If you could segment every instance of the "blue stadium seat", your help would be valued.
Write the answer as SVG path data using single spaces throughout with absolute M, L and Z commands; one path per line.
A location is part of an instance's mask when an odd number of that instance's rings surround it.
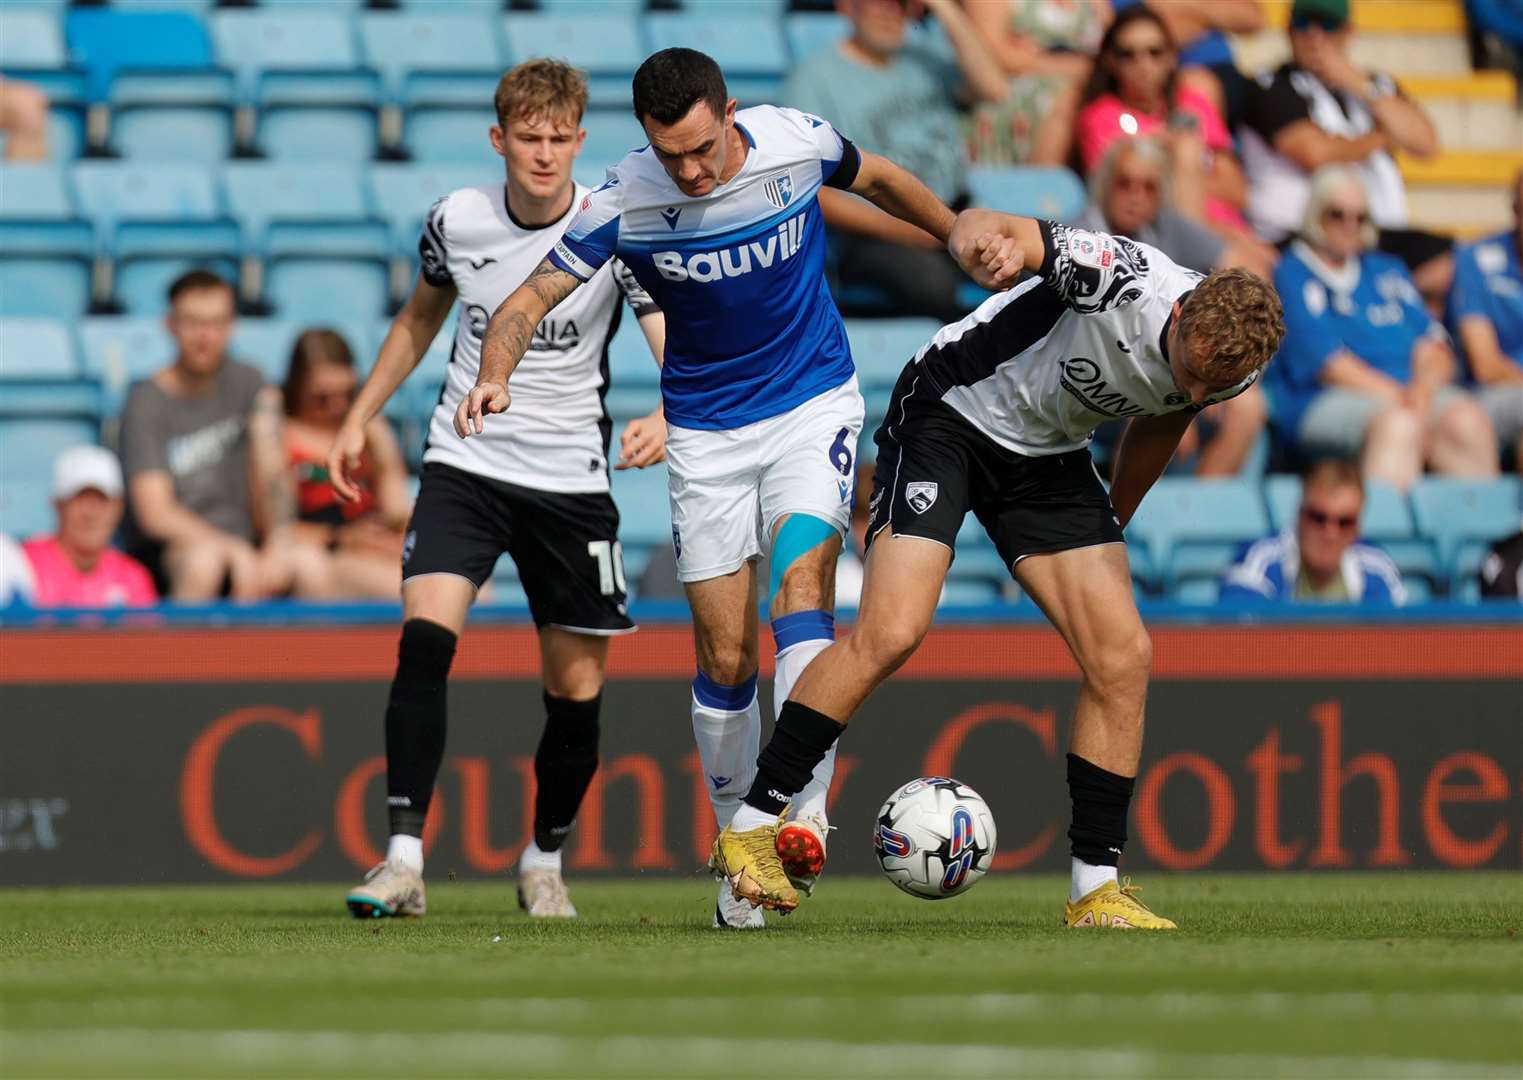
M 273 318 L 240 318 L 235 325 L 229 352 L 231 356 L 260 370 L 271 384 L 283 383 L 288 366 L 292 346 L 304 327 L 289 319 Z
M 267 156 L 275 160 L 301 163 L 320 162 L 365 162 L 376 156 L 379 137 L 377 112 L 369 106 L 267 106 L 259 112 L 257 146 Z
M 669 503 L 667 469 L 663 464 L 648 468 L 612 472 L 612 492 L 620 514 L 620 539 L 629 547 L 670 544 L 672 537 Z
M 86 112 L 83 106 L 64 103 L 51 102 L 48 110 L 47 133 L 49 157 L 57 161 L 69 161 L 81 156 L 86 147 Z M 6 140 L 0 139 L 0 146 Z
M 892 388 L 905 366 L 922 346 L 940 329 L 940 323 L 933 319 L 901 318 L 897 319 L 847 319 L 846 327 L 852 353 L 864 393 L 875 392 L 884 394 Z
M 385 260 L 390 252 L 388 229 L 373 213 L 359 168 L 335 164 L 317 165 L 235 162 L 224 168 L 224 184 L 229 207 L 243 229 L 246 250 L 269 257 L 285 255 L 312 255 L 358 257 Z
M 68 67 L 70 60 L 58 20 L 55 15 L 44 10 L 11 4 L 0 8 L 0 68 L 10 71 L 17 69 L 43 69 Z
M 175 346 L 162 320 L 156 317 L 87 317 L 80 322 L 78 332 L 82 365 L 85 372 L 99 381 L 103 392 L 103 414 L 110 416 L 117 415 L 131 382 L 147 377 L 174 359 Z
M 621 324 L 609 347 L 609 377 L 605 406 L 615 419 L 627 419 L 649 414 L 660 402 L 660 369 L 651 355 L 649 345 L 637 321 L 626 308 L 621 317 Z
M 168 311 L 168 289 L 175 279 L 193 269 L 209 270 L 237 289 L 239 265 L 235 256 L 236 240 L 228 233 L 227 245 L 216 251 L 205 251 L 193 254 L 166 255 L 146 254 L 118 260 L 113 282 L 113 296 L 125 313 L 132 315 L 162 315 Z
M 649 143 L 643 129 L 628 108 L 620 109 L 592 109 L 583 116 L 582 125 L 588 134 L 575 168 L 578 179 L 591 186 L 600 185 L 605 178 L 606 169 L 622 160 L 630 152 Z
M 1074 219 L 1084 208 L 1089 198 L 1081 180 L 1071 170 L 1058 166 L 974 166 L 969 169 L 968 179 L 972 204 L 1014 214 L 1064 221 Z
M 1175 590 L 1170 598 L 1179 603 L 1195 606 L 1213 606 L 1219 598 L 1220 584 L 1218 580 L 1206 578 L 1196 578 L 1183 583 Z
M 96 425 L 91 421 L 51 417 L 0 419 L 0 459 L 6 470 L 5 483 L 0 485 L 0 531 L 22 539 L 50 530 L 55 524 L 49 492 L 53 460 L 64 450 L 82 443 L 95 443 L 99 437 Z
M 787 15 L 785 19 L 785 28 L 793 59 L 796 63 L 850 36 L 850 22 L 839 14 L 828 12 L 801 12 Z
M 106 7 L 71 10 L 66 25 L 70 53 L 88 70 L 88 93 L 91 101 L 105 101 L 111 98 L 112 83 L 118 72 L 131 69 L 160 71 L 208 69 L 213 66 L 211 43 L 202 20 L 192 13 L 168 11 L 124 11 Z
M 203 16 L 216 6 L 219 0 L 112 0 L 112 7 L 130 11 L 138 10 L 173 11 L 183 12 L 199 16 Z
M 218 105 L 180 105 L 174 106 L 135 106 L 122 108 L 113 113 L 111 141 L 113 148 L 125 158 L 155 162 L 219 163 L 231 155 L 234 148 L 234 122 L 232 108 Z
M 949 580 L 945 586 L 938 607 L 982 606 L 1000 603 L 1001 597 L 999 589 L 990 584 L 974 581 L 953 581 Z
M 501 165 L 495 170 L 472 164 L 457 165 L 446 163 L 434 164 L 384 163 L 373 166 L 368 171 L 372 202 L 381 218 L 390 224 L 398 250 L 412 259 L 416 258 L 418 238 L 423 219 L 434 202 L 458 188 L 501 181 Z
M 363 258 L 327 257 L 287 257 L 273 259 L 266 269 L 264 295 L 281 317 L 308 325 L 330 325 L 337 317 L 356 318 L 379 317 L 387 314 L 390 302 L 389 266 L 384 262 Z
M 1147 494 L 1127 528 L 1135 576 L 1155 587 L 1171 590 L 1179 580 L 1216 577 L 1228 566 L 1237 546 L 1268 534 L 1269 521 L 1257 483 L 1236 479 L 1204 480 L 1164 477 Z
M 408 110 L 404 123 L 404 144 L 414 159 L 425 163 L 478 163 L 484 170 L 495 164 L 495 172 L 500 175 L 502 161 L 494 152 L 489 141 L 489 129 L 496 124 L 496 118 L 490 106 L 465 108 L 449 107 L 422 107 Z
M 17 416 L 40 415 L 77 415 L 94 416 L 99 406 L 99 392 L 96 382 L 84 378 L 76 359 L 73 339 L 66 324 L 60 320 L 42 318 L 0 317 L 0 415 Z
M 733 0 L 680 0 L 680 8 L 686 12 L 707 17 L 721 16 L 727 18 L 734 13 L 736 9 Z M 780 17 L 789 5 L 789 0 L 746 0 L 744 7 L 747 14 L 764 15 L 768 17 Z
M 538 10 L 561 17 L 576 16 L 587 18 L 603 18 L 611 16 L 621 16 L 627 18 L 637 18 L 643 14 L 646 7 L 645 0 L 538 0 Z
M 78 216 L 65 170 L 54 164 L 0 164 L 0 255 L 31 254 L 69 255 L 85 258 L 92 256 L 94 248 L 92 226 Z
M 1502 477 L 1492 480 L 1464 480 L 1426 476 L 1411 490 L 1411 502 L 1418 530 L 1436 544 L 1439 565 L 1456 586 L 1475 575 L 1490 544 L 1519 530 L 1523 515 L 1523 484 L 1517 477 Z
M 331 75 L 335 93 L 344 93 L 352 81 L 348 78 L 360 64 L 353 25 L 349 12 L 327 8 L 296 7 L 289 10 L 219 10 L 209 17 L 218 62 L 238 73 L 243 98 L 250 101 L 267 94 L 261 78 L 265 72 L 292 71 L 321 82 Z M 323 101 L 333 101 L 333 97 L 324 93 Z
M 729 92 L 744 105 L 774 100 L 790 62 L 781 22 L 775 15 L 754 12 L 747 6 L 721 19 L 709 13 L 653 12 L 642 21 L 650 51 L 673 47 L 687 47 L 702 51 L 713 57 L 724 71 Z
M 587 73 L 590 105 L 629 108 L 631 101 L 630 78 L 648 54 L 642 43 L 639 22 L 632 18 L 613 15 L 590 18 L 553 14 L 514 14 L 507 15 L 503 21 L 507 50 L 505 62 L 518 62 L 536 56 L 553 56 L 561 58 Z
M 77 257 L 41 255 L 6 255 L 0 258 L 0 315 L 44 316 L 68 320 L 79 318 L 89 308 L 91 297 L 91 268 L 88 261 Z
M 491 88 L 504 70 L 493 19 L 483 12 L 447 13 L 401 13 L 381 12 L 364 14 L 360 20 L 361 47 L 367 64 L 381 73 L 390 99 L 405 104 L 442 103 L 479 105 L 491 99 Z

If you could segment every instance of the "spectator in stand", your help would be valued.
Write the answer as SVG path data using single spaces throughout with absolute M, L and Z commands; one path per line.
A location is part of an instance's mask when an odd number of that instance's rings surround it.
M 127 481 L 126 549 L 154 572 L 161 591 L 182 602 L 212 600 L 225 592 L 236 600 L 261 600 L 281 586 L 268 557 L 255 543 L 268 518 L 268 499 L 253 486 L 252 459 L 273 460 L 279 452 L 279 396 L 253 367 L 228 359 L 227 350 L 234 323 L 233 287 L 211 272 L 193 269 L 170 285 L 167 326 L 178 347 L 172 364 L 131 386 L 121 423 L 121 450 Z
M 1479 573 L 1479 591 L 1482 599 L 1523 601 L 1523 530 L 1494 543 L 1485 557 Z
M 124 512 L 122 471 L 116 456 L 96 445 L 79 445 L 63 452 L 53 464 L 52 494 L 58 522 L 56 533 L 31 539 L 22 546 L 35 579 L 35 605 L 41 607 L 74 607 L 95 608 L 152 606 L 159 599 L 150 574 L 143 565 L 110 546 Z
M 1302 499 L 1294 527 L 1281 534 L 1248 544 L 1224 576 L 1219 599 L 1226 601 L 1289 601 L 1401 606 L 1406 600 L 1406 591 L 1397 568 L 1389 556 L 1376 545 L 1358 539 L 1358 528 L 1365 497 L 1359 468 L 1349 461 L 1331 459 L 1314 464 L 1304 479 Z
M 919 177 L 942 201 L 955 208 L 966 206 L 968 157 L 957 110 L 962 92 L 975 100 L 1001 101 L 1006 93 L 1006 79 L 976 30 L 954 0 L 926 0 L 924 10 L 941 24 L 953 46 L 955 62 L 920 44 L 907 44 L 907 0 L 838 0 L 838 11 L 851 22 L 852 34 L 837 45 L 808 57 L 791 72 L 781 93 L 781 103 L 823 116 L 862 148 L 885 154 Z M 870 285 L 884 292 L 898 313 L 929 316 L 948 322 L 960 319 L 968 309 L 958 298 L 959 287 L 967 280 L 940 243 L 927 233 L 901 222 L 852 194 L 827 187 L 820 190 L 821 211 L 832 228 L 842 283 Z
M 1117 140 L 1136 135 L 1155 136 L 1170 148 L 1174 163 L 1175 204 L 1182 213 L 1230 237 L 1243 237 L 1250 231 L 1242 212 L 1247 190 L 1243 172 L 1234 154 L 1232 138 L 1211 95 L 1216 89 L 1213 77 L 1197 68 L 1180 71 L 1175 47 L 1161 18 L 1150 8 L 1138 5 L 1121 11 L 1104 35 L 1093 75 L 1086 86 L 1077 122 L 1077 141 L 1080 160 L 1086 174 L 1094 171 L 1108 147 Z
M 1498 455 L 1492 425 L 1475 398 L 1453 385 L 1457 367 L 1445 333 L 1422 305 L 1408 273 L 1398 259 L 1373 249 L 1376 236 L 1359 171 L 1346 167 L 1326 167 L 1313 177 L 1300 238 L 1290 245 L 1275 272 L 1275 284 L 1284 305 L 1286 333 L 1278 358 L 1269 366 L 1267 378 L 1275 406 L 1274 422 L 1285 441 L 1306 456 L 1359 456 L 1365 476 L 1407 490 L 1426 465 L 1437 473 L 1484 478 L 1498 473 Z
M 1441 147 L 1434 126 L 1420 106 L 1405 97 L 1389 75 L 1365 72 L 1351 62 L 1348 0 L 1295 0 L 1290 19 L 1291 60 L 1274 72 L 1260 76 L 1249 95 L 1240 137 L 1249 186 L 1248 217 L 1262 239 L 1280 245 L 1300 227 L 1313 173 L 1326 165 L 1345 164 L 1357 168 L 1366 188 L 1381 250 L 1401 257 L 1432 310 L 1440 311 L 1454 273 L 1451 239 L 1410 229 L 1404 183 L 1391 153 L 1396 149 L 1421 159 L 1435 156 Z
M 29 562 L 20 545 L 8 534 L 0 533 L 0 610 L 15 604 L 31 604 L 35 591 L 35 583 Z
M 5 134 L 5 160 L 12 162 L 32 162 L 45 160 L 49 157 L 48 136 L 48 100 L 43 90 L 33 84 L 0 77 L 0 133 Z
M 1169 0 L 1152 5 L 1179 50 L 1179 62 L 1182 68 L 1196 68 L 1214 77 L 1217 85 L 1211 89 L 1213 99 L 1231 129 L 1236 128 L 1249 83 L 1237 68 L 1227 34 L 1254 34 L 1265 27 L 1265 19 L 1260 0 Z M 1117 11 L 1137 4 L 1141 0 L 1112 0 Z
M 1072 138 L 1072 124 L 1079 88 L 1092 72 L 1093 58 L 1110 11 L 1108 1 L 1056 2 L 1049 0 L 961 0 L 970 20 L 979 30 L 1008 81 L 1003 100 L 979 103 L 973 111 L 969 139 L 973 160 L 986 165 L 1042 164 L 1063 166 L 1068 160 Z
M 1158 139 L 1138 136 L 1113 140 L 1088 178 L 1091 201 L 1081 217 L 1080 224 L 1094 230 L 1128 237 L 1157 247 L 1177 263 L 1204 274 L 1231 266 L 1242 266 L 1268 279 L 1278 258 L 1273 249 L 1247 236 L 1230 241 L 1184 214 L 1173 205 L 1170 150 Z
M 278 493 L 282 503 L 275 520 L 285 523 L 276 546 L 297 596 L 316 599 L 351 598 L 396 599 L 400 594 L 402 541 L 411 508 L 403 456 L 385 417 L 377 416 L 366 428 L 366 446 L 358 465 L 348 474 L 361 495 L 357 502 L 340 501 L 329 479 L 325 459 L 357 390 L 355 360 L 344 338 L 330 329 L 312 329 L 301 334 L 294 345 L 284 386 L 284 475 L 268 478 L 267 488 Z
M 1514 181 L 1514 229 L 1457 249 L 1455 283 L 1449 299 L 1448 322 L 1467 364 L 1468 374 L 1502 444 L 1512 449 L 1515 467 L 1523 470 L 1523 171 Z

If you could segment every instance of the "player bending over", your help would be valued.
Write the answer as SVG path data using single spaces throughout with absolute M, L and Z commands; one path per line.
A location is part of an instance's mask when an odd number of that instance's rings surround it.
M 634 110 L 651 144 L 626 156 L 590 196 L 547 260 L 497 310 L 488 329 L 478 384 L 456 413 L 461 438 L 482 434 L 484 416 L 508 409 L 510 380 L 536 324 L 618 254 L 668 315 L 668 330 L 662 379 L 676 565 L 693 612 L 698 670 L 692 687 L 691 718 L 717 823 L 726 826 L 750 783 L 759 737 L 757 591 L 753 562 L 771 545 L 770 615 L 777 648 L 775 700 L 782 703 L 805 666 L 833 640 L 834 571 L 853 501 L 854 455 L 864 413 L 844 329 L 824 279 L 825 234 L 816 196 L 823 185 L 852 191 L 946 241 L 955 217 L 923 184 L 887 159 L 859 150 L 821 118 L 771 105 L 737 111 L 717 64 L 701 52 L 671 48 L 648 57 L 633 79 Z M 828 749 L 812 761 L 787 824 L 767 837 L 769 863 L 808 890 L 824 864 L 827 793 L 835 762 Z M 714 922 L 718 928 L 762 925 L 762 913 L 721 883 Z M 987 270 L 968 239 L 959 257 L 987 285 L 998 287 L 1016 273 L 1013 261 L 1004 278 Z
M 659 310 L 623 266 L 611 261 L 552 322 L 531 324 L 526 356 L 511 385 L 524 404 L 519 422 L 466 445 L 450 432 L 455 409 L 474 385 L 488 313 L 542 261 L 587 193 L 570 174 L 586 133 L 579 127 L 588 92 L 583 74 L 557 61 L 532 60 L 508 72 L 497 86 L 492 146 L 506 161 L 506 182 L 456 190 L 431 208 L 420 239 L 421 273 L 412 295 L 394 321 L 371 373 L 336 438 L 327 462 L 335 487 L 347 500 L 359 497 L 366 427 L 420 361 L 458 297 L 461 304 L 446 381 L 431 421 L 418 499 L 403 546 L 403 623 L 398 662 L 385 719 L 390 839 L 386 857 L 346 899 L 356 917 L 424 914 L 423 828 L 445 746 L 447 677 L 468 610 L 505 550 L 515 560 L 539 633 L 547 720 L 535 759 L 534 839 L 518 862 L 519 903 L 533 916 L 576 916 L 562 879 L 560 850 L 597 766 L 600 704 L 608 637 L 635 629 L 626 612 L 617 512 L 608 489 L 604 356 L 627 302 L 659 359 L 665 324 Z M 660 462 L 666 429 L 659 412 L 626 425 L 619 468 Z
M 1018 240 L 1017 260 L 1040 275 L 987 301 L 969 317 L 941 329 L 904 369 L 875 442 L 879 447 L 864 590 L 855 632 L 818 656 L 794 686 L 741 807 L 715 844 L 716 856 L 748 900 L 790 910 L 800 898 L 775 861 L 761 858 L 783 812 L 868 695 L 913 653 L 930 626 L 960 525 L 971 509 L 1016 577 L 1062 635 L 1083 674 L 1066 768 L 1072 803 L 1072 875 L 1066 925 L 1172 929 L 1116 880 L 1139 755 L 1152 646 L 1134 604 L 1123 530 L 1196 413 L 1253 385 L 1283 336 L 1281 304 L 1269 285 L 1244 270 L 1225 270 L 1202 279 L 1145 244 L 1042 221 L 971 210 L 956 223 L 953 244 L 973 235 L 998 273 L 1007 257 L 992 240 L 1000 234 Z M 1092 464 L 1087 445 L 1097 423 L 1126 417 L 1109 496 Z

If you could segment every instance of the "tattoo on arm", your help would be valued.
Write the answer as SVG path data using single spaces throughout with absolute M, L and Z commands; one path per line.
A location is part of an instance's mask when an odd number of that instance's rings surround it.
M 539 317 L 543 317 L 581 284 L 577 277 L 560 270 L 546 259 L 535 269 L 518 289 L 508 297 L 492 316 L 483 343 L 479 383 L 496 382 L 505 383 L 532 343 L 538 318 L 520 309 L 528 302 L 521 294 L 526 291 L 534 297 L 534 306 L 540 308 Z
M 580 284 L 579 280 L 545 260 L 526 279 L 523 286 L 533 292 L 541 301 L 548 311 L 556 306 Z

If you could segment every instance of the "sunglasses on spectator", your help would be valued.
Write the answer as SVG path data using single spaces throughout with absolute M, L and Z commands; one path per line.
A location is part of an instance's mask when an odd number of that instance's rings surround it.
M 1356 528 L 1358 523 L 1358 516 L 1335 516 L 1310 507 L 1302 507 L 1301 512 L 1302 516 L 1313 525 L 1324 529 L 1330 524 L 1334 525 L 1341 531 L 1348 532 Z
M 1124 62 L 1132 62 L 1144 56 L 1154 60 L 1160 60 L 1169 55 L 1170 51 L 1168 47 L 1163 45 L 1156 45 L 1142 48 L 1123 48 L 1119 47 L 1115 49 L 1115 57 Z
M 1301 15 L 1291 19 L 1291 30 L 1306 30 L 1314 27 L 1326 33 L 1335 33 L 1341 30 L 1346 24 L 1339 20 L 1320 15 Z
M 1339 207 L 1327 207 L 1324 212 L 1324 216 L 1329 220 L 1340 223 L 1353 221 L 1360 225 L 1368 224 L 1371 219 L 1368 211 L 1352 211 Z

